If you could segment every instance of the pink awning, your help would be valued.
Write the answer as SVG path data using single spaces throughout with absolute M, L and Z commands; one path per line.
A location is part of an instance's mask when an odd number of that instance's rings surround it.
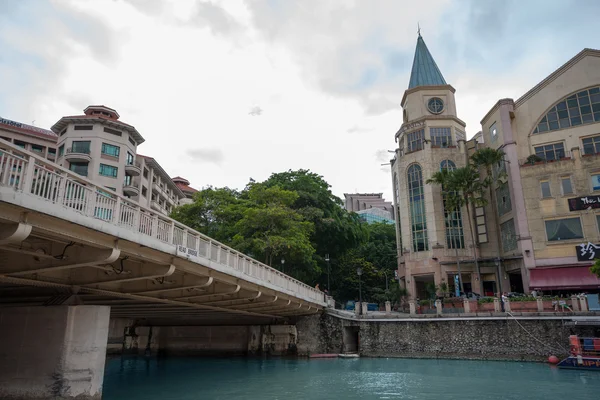
M 590 272 L 590 266 L 580 266 L 576 267 L 537 268 L 530 270 L 530 289 L 547 290 L 596 289 L 600 288 L 600 279 Z

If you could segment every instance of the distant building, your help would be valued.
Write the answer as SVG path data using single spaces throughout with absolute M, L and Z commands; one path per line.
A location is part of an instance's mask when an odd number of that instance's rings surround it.
M 193 202 L 193 195 L 198 191 L 190 186 L 190 182 L 186 179 L 178 176 L 179 177 L 172 178 L 173 181 L 180 190 L 182 191 L 185 196 L 184 198 L 180 199 L 180 204 L 189 204 Z
M 381 222 L 385 223 L 394 224 L 395 222 L 392 216 L 391 212 L 378 208 L 371 208 L 366 210 L 360 210 L 356 212 L 362 220 L 368 223 L 372 223 Z
M 9 120 L 0 118 L 0 138 L 8 141 L 29 151 L 35 152 L 65 168 L 70 170 L 142 205 L 164 214 L 169 214 L 174 207 L 190 201 L 194 190 L 185 179 L 178 177 L 176 184 L 154 158 L 137 154 L 137 147 L 145 141 L 135 127 L 120 120 L 120 115 L 114 109 L 101 105 L 91 105 L 86 108 L 83 115 L 67 116 L 63 117 L 48 130 Z
M 383 210 L 389 212 L 393 221 L 394 217 L 394 208 L 392 202 L 386 201 L 383 197 L 383 193 L 354 193 L 352 194 L 344 193 L 345 201 L 345 210 L 352 212 L 358 212 L 362 210 L 368 210 L 374 208 Z

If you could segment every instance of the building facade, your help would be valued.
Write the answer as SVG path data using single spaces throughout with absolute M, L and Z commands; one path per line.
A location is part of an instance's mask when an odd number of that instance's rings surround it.
M 48 130 L 0 118 L 0 137 L 29 151 L 37 152 L 61 166 L 79 174 L 108 189 L 107 196 L 112 191 L 125 196 L 144 206 L 164 214 L 169 214 L 174 207 L 190 201 L 194 190 L 189 186 L 189 182 L 181 177 L 188 185 L 182 185 L 173 181 L 154 158 L 137 154 L 137 147 L 145 141 L 135 127 L 120 120 L 120 116 L 116 110 L 100 105 L 91 105 L 86 108 L 83 115 L 65 116 L 58 121 Z
M 345 202 L 344 203 L 346 211 L 356 212 L 374 209 L 380 209 L 391 214 L 391 218 L 394 219 L 394 208 L 392 202 L 386 201 L 383 197 L 383 193 L 344 193 Z
M 481 121 L 482 130 L 469 141 L 465 141 L 465 125 L 457 115 L 453 87 L 447 84 L 423 40 L 419 34 L 409 85 L 402 100 L 403 123 L 395 136 L 398 146 L 391 164 L 398 245 L 398 268 L 400 283 L 415 297 L 425 297 L 427 284 L 447 284 L 451 293 L 457 293 L 459 268 L 465 292 L 496 296 L 500 292 L 528 292 L 533 289 L 558 292 L 600 291 L 600 280 L 591 274 L 589 267 L 595 258 L 600 258 L 600 117 L 600 51 L 584 50 L 516 101 L 509 99 L 500 99 Z M 425 182 L 437 171 L 465 166 L 474 152 L 485 146 L 504 151 L 504 161 L 493 167 L 492 198 L 485 207 L 464 207 L 458 212 L 449 212 L 444 208 L 443 188 Z M 480 169 L 480 178 L 486 178 L 486 172 Z M 471 228 L 476 241 L 471 240 Z

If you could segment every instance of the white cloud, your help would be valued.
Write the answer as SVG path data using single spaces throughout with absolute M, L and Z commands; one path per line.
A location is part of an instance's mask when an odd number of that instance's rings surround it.
M 447 80 L 456 88 L 459 117 L 466 121 L 469 136 L 478 131 L 480 119 L 500 97 L 517 97 L 551 71 L 557 58 L 563 62 L 574 54 L 547 56 L 551 38 L 536 41 L 539 50 L 512 60 L 505 55 L 502 61 L 511 67 L 487 71 L 498 63 L 493 50 L 469 38 L 467 6 L 452 9 L 450 0 L 408 3 L 395 0 L 349 1 L 233 0 L 221 1 L 179 0 L 163 1 L 117 0 L 103 2 L 101 8 L 95 0 L 47 0 L 51 3 L 23 2 L 20 16 L 29 19 L 27 24 L 0 18 L 0 45 L 4 46 L 0 67 L 3 83 L 0 94 L 3 116 L 48 127 L 64 115 L 78 114 L 89 104 L 100 103 L 117 109 L 125 122 L 134 125 L 146 139 L 139 152 L 153 157 L 173 176 L 185 176 L 196 188 L 208 185 L 244 188 L 249 176 L 261 181 L 274 172 L 305 167 L 324 176 L 338 196 L 351 191 L 382 192 L 391 200 L 391 180 L 385 163 L 387 150 L 395 149 L 394 136 L 402 121 L 399 103 L 408 81 L 416 37 L 416 24 L 420 21 L 424 37 Z M 511 29 L 501 28 L 498 32 L 509 35 Z M 14 7 L 3 10 L 6 14 L 15 12 Z

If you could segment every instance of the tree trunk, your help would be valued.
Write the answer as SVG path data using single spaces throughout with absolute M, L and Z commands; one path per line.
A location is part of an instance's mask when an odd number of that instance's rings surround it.
M 459 280 L 459 284 L 460 292 L 463 293 L 464 293 L 464 288 L 461 271 L 459 255 L 458 254 L 458 249 L 455 245 L 455 252 L 457 263 L 457 268 Z
M 472 227 L 472 222 L 471 218 L 470 207 L 472 203 L 471 201 L 467 201 L 467 210 L 469 226 L 473 245 L 473 250 L 474 260 L 478 278 L 480 285 L 480 292 L 479 294 L 483 296 L 483 282 L 481 278 L 480 267 L 479 268 L 478 257 L 477 246 L 475 238 L 475 233 Z

